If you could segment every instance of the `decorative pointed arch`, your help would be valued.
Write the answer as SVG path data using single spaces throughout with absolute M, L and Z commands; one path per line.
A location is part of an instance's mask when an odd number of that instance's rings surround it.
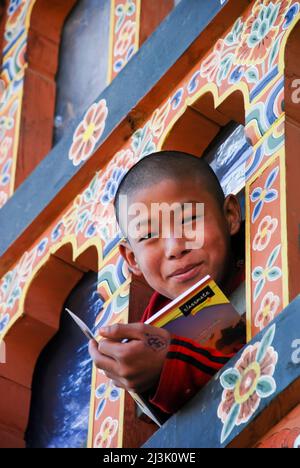
M 231 93 L 228 97 L 220 98 L 211 90 L 204 90 L 194 99 L 189 101 L 181 114 L 176 116 L 169 125 L 161 139 L 160 148 L 164 150 L 174 150 L 185 151 L 196 155 L 201 156 L 205 150 L 222 129 L 232 121 L 245 125 L 245 99 L 244 94 L 241 90 L 237 90 Z
M 5 337 L 7 363 L 2 365 L 0 369 L 0 392 L 2 396 L 0 404 L 1 419 L 0 424 L 0 446 L 24 447 L 24 435 L 27 425 L 30 407 L 32 378 L 36 362 L 42 350 L 58 330 L 62 307 L 67 297 L 85 273 L 90 270 L 99 272 L 99 254 L 96 246 L 90 246 L 76 257 L 71 242 L 67 242 L 50 255 L 47 260 L 36 272 L 27 288 L 23 306 L 23 314 L 18 318 Z

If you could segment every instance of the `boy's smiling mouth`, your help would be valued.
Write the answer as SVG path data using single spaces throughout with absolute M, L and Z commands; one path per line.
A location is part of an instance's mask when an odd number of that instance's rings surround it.
M 192 264 L 177 270 L 176 270 L 167 277 L 171 278 L 178 282 L 183 282 L 188 281 L 196 277 L 199 273 L 204 262 L 203 262 L 196 264 Z

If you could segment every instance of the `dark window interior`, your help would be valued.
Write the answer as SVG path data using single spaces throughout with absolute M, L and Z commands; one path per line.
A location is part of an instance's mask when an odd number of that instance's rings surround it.
M 243 219 L 245 219 L 245 170 L 247 161 L 252 152 L 252 148 L 246 138 L 244 126 L 232 122 L 221 130 L 219 134 L 208 147 L 203 156 L 211 166 L 216 174 L 223 188 L 225 195 L 232 193 L 238 196 L 242 209 Z
M 33 379 L 32 396 L 30 416 L 26 437 L 27 448 L 85 448 L 87 444 L 92 368 L 92 363 L 88 351 L 88 341 L 77 326 L 66 313 L 62 311 L 60 327 L 58 332 L 44 349 L 39 358 L 36 366 Z M 103 304 L 97 291 L 98 274 L 89 271 L 83 278 L 69 296 L 64 305 L 76 313 L 93 330 L 95 320 Z
M 110 12 L 110 0 L 79 0 L 67 19 L 64 26 L 60 50 L 59 67 L 56 80 L 57 86 L 57 93 L 55 117 L 54 145 L 66 134 L 68 128 L 88 107 L 100 94 L 107 84 Z

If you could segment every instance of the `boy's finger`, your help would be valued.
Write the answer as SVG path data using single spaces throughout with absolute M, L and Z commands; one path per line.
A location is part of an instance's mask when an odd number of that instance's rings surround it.
M 121 353 L 124 346 L 122 343 L 109 340 L 105 339 L 101 340 L 100 341 L 98 347 L 99 352 L 102 354 L 112 358 L 116 360 L 119 358 Z
M 124 383 L 122 383 L 121 379 L 120 379 L 115 375 L 112 374 L 108 372 L 105 373 L 105 374 L 107 378 L 111 380 L 113 385 L 118 388 L 124 388 Z
M 92 358 L 93 358 L 92 353 L 94 356 L 94 353 L 98 351 L 98 343 L 94 340 L 90 340 L 89 343 L 89 347 L 88 345 L 89 351 L 89 352 Z
M 133 324 L 116 324 L 111 326 L 105 327 L 100 329 L 100 335 L 106 338 L 117 341 L 121 341 L 125 339 L 133 339 L 140 340 L 144 338 L 145 329 L 145 325 L 142 323 L 137 323 Z
M 116 374 L 118 366 L 117 362 L 113 359 L 100 353 L 98 349 L 98 343 L 92 340 L 89 343 L 89 352 L 92 359 L 97 368 L 98 368 L 104 371 L 111 372 L 112 374 Z

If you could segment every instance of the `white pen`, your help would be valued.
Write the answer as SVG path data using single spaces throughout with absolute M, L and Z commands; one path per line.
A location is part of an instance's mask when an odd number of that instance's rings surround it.
M 65 308 L 65 309 L 76 323 L 87 338 L 93 340 L 97 341 L 96 338 L 92 332 L 82 320 L 71 311 L 67 308 Z

